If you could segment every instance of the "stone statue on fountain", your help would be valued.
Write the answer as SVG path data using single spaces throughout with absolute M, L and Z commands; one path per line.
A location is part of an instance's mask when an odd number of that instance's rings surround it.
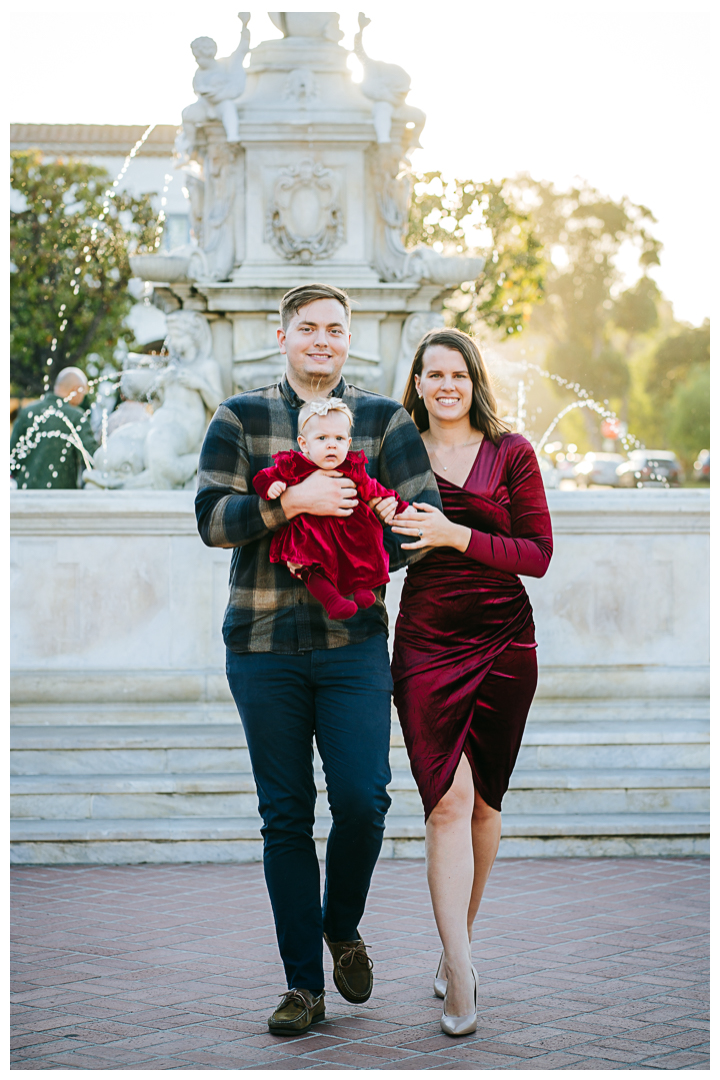
M 238 113 L 234 102 L 243 94 L 246 82 L 246 74 L 243 63 L 250 47 L 249 12 L 239 12 L 238 17 L 242 23 L 241 41 L 236 50 L 228 58 L 216 58 L 217 44 L 211 37 L 197 37 L 190 45 L 198 66 L 192 85 L 198 100 L 182 111 L 183 132 L 188 152 L 194 148 L 197 140 L 197 125 L 213 119 L 220 120 L 223 125 L 228 143 L 237 143 L 239 139 Z
M 406 131 L 411 133 L 404 150 L 420 147 L 420 136 L 426 120 L 425 112 L 404 103 L 411 86 L 411 77 L 398 65 L 371 59 L 365 51 L 363 44 L 363 31 L 372 21 L 361 12 L 358 16 L 359 29 L 354 40 L 354 51 L 363 66 L 364 78 L 360 86 L 364 95 L 373 102 L 373 118 L 378 144 L 390 144 L 392 121 L 395 116 L 404 122 Z
M 132 367 L 123 372 L 120 385 L 124 396 L 135 401 L 153 400 L 159 403 L 149 419 L 125 424 L 115 430 L 95 455 L 93 468 L 84 471 L 85 484 L 103 488 L 124 488 L 182 489 L 192 482 L 196 473 L 202 441 L 209 419 L 224 397 L 219 366 L 212 356 L 212 340 L 207 320 L 197 312 L 181 310 L 168 314 L 168 335 L 165 342 L 169 361 L 159 368 L 147 365 Z

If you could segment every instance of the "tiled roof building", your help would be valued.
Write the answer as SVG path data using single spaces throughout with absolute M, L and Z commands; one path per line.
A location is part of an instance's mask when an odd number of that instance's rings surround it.
M 140 138 L 148 125 L 96 125 L 74 124 L 17 124 L 10 124 L 11 149 L 17 150 L 37 148 L 48 154 L 125 156 Z M 139 152 L 144 157 L 167 157 L 171 155 L 178 127 L 166 124 L 155 127 Z

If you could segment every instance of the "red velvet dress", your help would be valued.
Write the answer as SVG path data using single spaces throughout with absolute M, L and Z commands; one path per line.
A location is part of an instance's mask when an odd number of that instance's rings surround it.
M 346 596 L 361 588 L 374 589 L 388 582 L 389 557 L 383 543 L 383 526 L 375 514 L 366 504 L 371 498 L 392 496 L 398 500 L 398 513 L 409 505 L 368 475 L 365 469 L 368 460 L 363 452 L 349 451 L 345 460 L 336 469 L 356 483 L 358 503 L 349 517 L 320 516 L 301 513 L 274 534 L 269 555 L 271 562 L 291 562 L 316 569 L 335 585 L 341 595 Z M 289 487 L 301 482 L 318 469 L 317 465 L 297 451 L 282 451 L 274 456 L 275 465 L 259 472 L 253 479 L 254 490 L 264 499 L 273 481 L 283 480 Z
M 462 752 L 467 756 L 477 790 L 488 804 L 499 811 L 514 766 L 538 678 L 532 608 L 518 574 L 543 577 L 552 555 L 552 531 L 541 474 L 532 446 L 522 435 L 508 434 L 496 446 L 485 437 L 463 488 L 436 475 L 446 517 L 473 530 L 466 553 L 447 548 L 435 550 L 408 568 L 395 633 L 393 662 L 394 696 L 412 768 L 427 816 L 450 787 Z

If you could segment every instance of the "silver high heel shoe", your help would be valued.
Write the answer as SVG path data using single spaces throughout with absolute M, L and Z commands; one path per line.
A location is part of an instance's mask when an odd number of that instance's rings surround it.
M 441 955 L 436 974 L 434 979 L 433 986 L 435 996 L 441 999 L 444 999 L 447 989 L 447 980 L 439 978 L 439 972 L 443 962 L 444 956 L 444 949 Z
M 440 1023 L 443 1032 L 451 1036 L 459 1036 L 475 1032 L 477 1028 L 477 1003 L 479 984 L 479 978 L 476 970 L 473 965 L 472 969 L 475 986 L 474 994 L 475 1000 L 475 1011 L 470 1014 L 462 1016 L 450 1016 L 445 1013 L 445 1005 L 443 1005 L 443 1010 Z

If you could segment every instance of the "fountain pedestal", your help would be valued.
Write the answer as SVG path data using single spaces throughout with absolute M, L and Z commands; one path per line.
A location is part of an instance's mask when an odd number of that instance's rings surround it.
M 403 102 L 411 81 L 401 68 L 369 60 L 358 33 L 355 49 L 367 71 L 362 84 L 353 82 L 347 63 L 349 52 L 338 43 L 337 16 L 332 13 L 278 13 L 286 37 L 261 43 L 249 52 L 245 89 L 237 101 L 237 141 L 229 142 L 224 122 L 214 118 L 186 125 L 183 145 L 190 158 L 185 166 L 196 246 L 179 253 L 133 257 L 134 272 L 155 283 L 155 302 L 167 311 L 183 307 L 202 313 L 212 324 L 216 359 L 225 373 L 227 392 L 249 389 L 275 380 L 285 367 L 276 343 L 279 301 L 288 288 L 320 280 L 347 290 L 353 302 L 352 343 L 345 374 L 352 383 L 392 395 L 423 331 L 442 324 L 442 302 L 452 288 L 481 274 L 483 259 L 446 257 L 426 247 L 407 251 L 404 246 L 410 191 L 407 169 L 425 115 Z

